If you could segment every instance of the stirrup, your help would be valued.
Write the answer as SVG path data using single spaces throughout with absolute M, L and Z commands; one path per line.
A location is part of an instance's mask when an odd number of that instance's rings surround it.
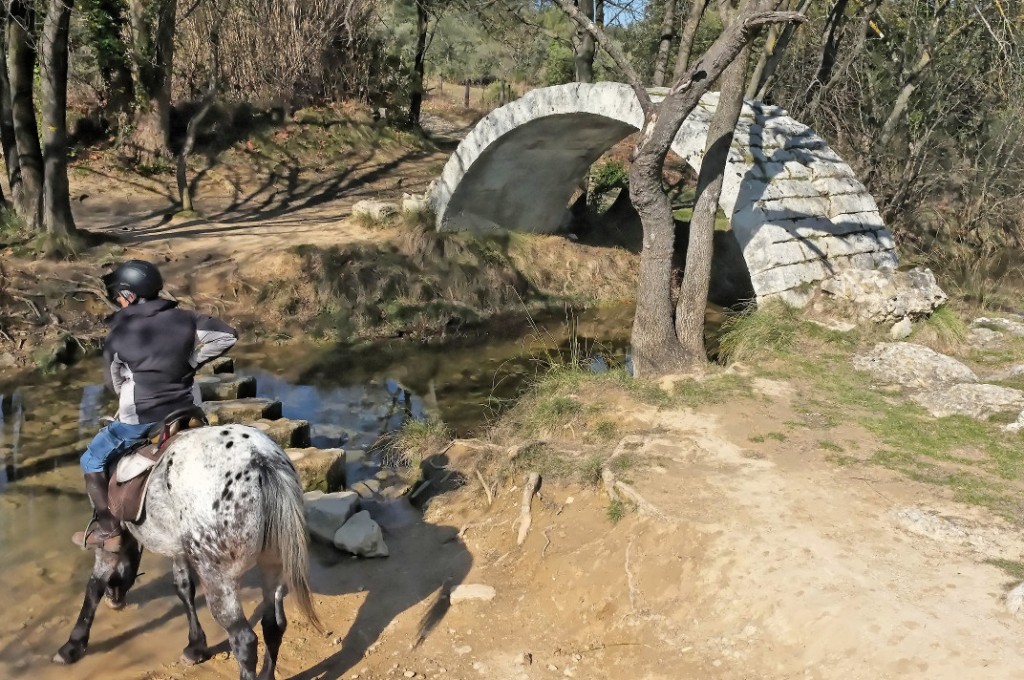
M 83 534 L 83 538 L 81 543 L 79 547 L 84 550 L 87 549 L 87 541 L 90 534 L 90 530 L 93 525 L 98 523 L 97 516 L 94 512 L 86 526 Z

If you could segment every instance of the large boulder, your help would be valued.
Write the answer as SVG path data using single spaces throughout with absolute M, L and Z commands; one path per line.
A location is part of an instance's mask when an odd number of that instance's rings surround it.
M 838 300 L 853 303 L 860 318 L 878 323 L 893 323 L 907 317 L 915 319 L 927 316 L 948 299 L 937 283 L 933 273 L 929 269 L 917 267 L 908 271 L 898 271 L 892 268 L 870 269 L 844 269 L 821 284 L 822 291 Z
M 926 388 L 963 383 L 978 383 L 978 377 L 970 368 L 957 360 L 920 345 L 903 342 L 879 343 L 867 354 L 855 356 L 853 362 L 855 368 L 870 372 L 875 379 L 883 383 L 900 385 L 911 388 Z
M 925 408 L 935 417 L 942 417 L 960 415 L 983 420 L 1000 413 L 1024 411 L 1024 392 L 1010 388 L 986 384 L 959 384 L 934 390 L 928 390 L 914 396 L 914 401 Z
M 359 506 L 359 498 L 357 494 L 350 492 L 341 492 L 326 494 L 320 491 L 314 491 L 304 494 L 307 528 L 314 539 L 327 544 L 332 544 L 338 530 L 355 514 Z
M 368 512 L 362 511 L 352 516 L 347 522 L 337 530 L 333 537 L 333 544 L 337 548 L 361 557 L 387 557 L 390 553 L 384 541 L 381 528 L 370 516 Z

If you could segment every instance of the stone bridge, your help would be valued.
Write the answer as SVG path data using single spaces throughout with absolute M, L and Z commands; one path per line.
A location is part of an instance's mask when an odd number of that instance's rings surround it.
M 844 268 L 870 269 L 897 264 L 893 241 L 874 200 L 846 163 L 813 130 L 789 117 L 783 109 L 754 102 L 745 103 L 728 160 L 720 204 L 730 221 L 759 300 L 778 296 L 800 305 L 813 285 Z M 593 163 L 618 142 L 638 130 L 644 118 L 631 87 L 621 83 L 573 84 L 538 89 L 484 117 L 453 153 L 430 196 L 439 231 L 513 230 L 554 233 L 567 224 L 567 203 Z M 700 169 L 710 119 L 718 102 L 718 93 L 708 93 L 683 124 L 672 148 L 696 173 Z

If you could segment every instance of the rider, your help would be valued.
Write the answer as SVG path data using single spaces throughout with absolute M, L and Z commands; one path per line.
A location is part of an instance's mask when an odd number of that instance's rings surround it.
M 195 371 L 203 364 L 224 354 L 237 340 L 237 331 L 217 319 L 179 308 L 175 302 L 157 297 L 164 285 L 156 265 L 142 260 L 128 260 L 103 277 L 109 299 L 121 308 L 108 318 L 109 332 L 104 344 L 107 384 L 120 398 L 116 418 L 93 438 L 81 459 L 87 492 L 96 512 L 96 530 L 75 533 L 72 539 L 76 545 L 118 552 L 121 540 L 121 527 L 108 508 L 105 464 L 111 456 L 150 436 L 150 430 L 172 413 L 200 403 L 198 388 L 194 383 Z

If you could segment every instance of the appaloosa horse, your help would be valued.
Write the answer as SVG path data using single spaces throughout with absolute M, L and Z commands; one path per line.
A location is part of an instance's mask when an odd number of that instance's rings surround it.
M 296 596 L 300 608 L 318 630 L 323 630 L 313 608 L 308 580 L 308 555 L 302 490 L 295 469 L 285 453 L 263 433 L 251 427 L 231 425 L 185 430 L 168 444 L 164 454 L 151 473 L 143 520 L 126 525 L 132 535 L 125 535 L 118 555 L 98 550 L 80 615 L 67 642 L 52 660 L 66 664 L 77 662 L 84 655 L 97 605 L 105 593 L 115 606 L 120 604 L 135 581 L 142 547 L 172 558 L 174 585 L 188 617 L 189 637 L 181 661 L 191 665 L 209 658 L 205 634 L 198 620 L 194 601 L 196 578 L 202 583 L 213 618 L 227 631 L 232 652 L 239 664 L 241 680 L 255 680 L 257 663 L 257 639 L 244 614 L 239 598 L 239 579 L 256 564 L 262 574 L 263 604 L 262 623 L 266 652 L 260 679 L 272 680 L 286 623 L 283 601 L 288 590 Z

